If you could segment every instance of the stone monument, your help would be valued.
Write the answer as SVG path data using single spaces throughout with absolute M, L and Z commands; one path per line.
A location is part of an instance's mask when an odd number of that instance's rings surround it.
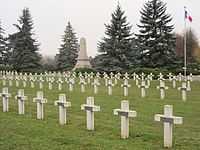
M 86 41 L 85 38 L 82 37 L 80 40 L 80 48 L 79 55 L 77 59 L 77 62 L 75 66 L 75 70 L 77 68 L 92 68 L 91 63 L 90 65 L 89 59 L 87 55 Z

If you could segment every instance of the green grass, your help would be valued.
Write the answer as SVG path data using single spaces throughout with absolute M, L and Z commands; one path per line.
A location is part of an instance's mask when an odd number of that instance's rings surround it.
M 154 121 L 154 114 L 163 114 L 165 104 L 174 105 L 174 115 L 183 117 L 184 121 L 183 125 L 173 125 L 173 147 L 170 149 L 191 150 L 195 150 L 200 149 L 200 90 L 199 92 L 200 82 L 194 81 L 191 85 L 192 90 L 187 93 L 187 101 L 185 102 L 181 101 L 181 92 L 172 88 L 172 83 L 166 81 L 166 85 L 170 87 L 166 92 L 166 100 L 160 100 L 159 91 L 155 87 L 160 83 L 157 81 L 153 81 L 146 94 L 146 98 L 140 98 L 140 90 L 135 86 L 135 82 L 133 80 L 129 80 L 132 86 L 129 90 L 129 96 L 125 97 L 123 95 L 123 90 L 120 86 L 122 79 L 119 84 L 113 87 L 113 95 L 108 97 L 107 87 L 104 86 L 104 82 L 102 79 L 99 89 L 99 94 L 95 95 L 93 93 L 93 86 L 89 84 L 86 85 L 86 93 L 81 93 L 77 80 L 73 92 L 69 92 L 66 83 L 62 91 L 57 91 L 57 85 L 55 82 L 52 90 L 48 90 L 47 84 L 45 84 L 43 90 L 44 94 L 44 98 L 47 98 L 48 102 L 45 106 L 44 113 L 44 120 L 36 120 L 36 104 L 33 100 L 39 90 L 38 86 L 38 82 L 35 82 L 35 89 L 30 88 L 30 83 L 27 84 L 27 88 L 23 88 L 21 83 L 19 88 L 16 88 L 14 81 L 12 87 L 7 86 L 12 96 L 9 100 L 9 112 L 2 112 L 2 98 L 0 101 L 0 149 L 5 150 L 9 150 L 13 149 L 18 150 L 48 150 L 53 149 L 57 150 L 62 149 L 71 149 L 94 150 L 98 149 L 107 150 L 116 149 L 147 150 L 158 150 L 163 149 L 163 123 Z M 129 100 L 130 110 L 136 110 L 138 115 L 136 118 L 130 118 L 129 127 L 130 136 L 129 139 L 124 140 L 120 138 L 120 116 L 113 116 L 113 109 L 120 108 L 120 104 L 121 100 Z M 86 131 L 86 111 L 80 110 L 81 103 L 85 105 L 86 97 L 93 96 L 95 99 L 95 105 L 101 106 L 101 111 L 95 113 L 95 131 Z M 60 93 L 66 93 L 68 101 L 72 102 L 72 107 L 67 108 L 67 125 L 60 125 L 58 119 L 58 107 L 54 105 L 54 101 L 57 100 Z M 18 115 L 18 106 L 17 102 L 14 98 L 20 88 L 25 89 L 25 95 L 29 97 L 25 104 L 25 115 L 22 116 Z M 2 89 L 2 80 L 0 83 L 0 89 Z M 180 86 L 180 82 L 176 83 Z

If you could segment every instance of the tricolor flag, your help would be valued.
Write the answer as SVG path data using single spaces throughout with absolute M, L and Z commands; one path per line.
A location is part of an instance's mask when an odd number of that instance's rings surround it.
M 185 10 L 185 19 L 188 19 L 191 23 L 193 21 L 192 17 L 188 14 L 187 10 Z

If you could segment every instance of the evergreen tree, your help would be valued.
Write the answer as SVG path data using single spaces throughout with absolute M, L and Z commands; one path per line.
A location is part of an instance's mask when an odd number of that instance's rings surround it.
M 32 31 L 33 27 L 33 21 L 31 17 L 30 12 L 28 8 L 24 8 L 22 11 L 22 14 L 19 18 L 19 25 L 14 24 L 18 30 L 18 32 L 14 34 L 10 35 L 10 40 L 12 43 L 13 52 L 11 60 L 12 66 L 14 70 L 25 72 L 31 72 L 35 71 L 41 67 L 40 63 L 39 62 L 41 57 L 38 52 L 39 48 L 39 44 L 37 43 L 36 39 L 33 38 L 34 34 Z
M 78 41 L 76 35 L 76 34 L 69 21 L 68 24 L 64 32 L 64 36 L 63 34 L 62 41 L 63 43 L 60 45 L 58 58 L 57 62 L 57 66 L 59 70 L 67 69 L 71 69 L 75 66 L 76 62 L 76 58 L 78 57 Z
M 169 25 L 172 20 L 172 19 L 171 15 L 166 13 L 166 3 L 164 3 L 160 0 L 150 0 L 144 4 L 144 8 L 140 11 L 141 15 L 141 19 L 140 21 L 141 25 L 138 25 L 140 34 L 135 34 L 139 41 L 140 45 L 141 56 L 140 57 L 142 64 L 140 64 L 144 67 L 158 67 L 172 68 L 177 66 L 178 62 L 178 60 L 175 54 L 175 38 L 173 33 L 172 32 L 174 28 L 174 25 Z
M 4 33 L 5 34 L 4 30 L 1 25 L 1 20 L 0 22 L 0 64 L 7 65 L 11 64 L 10 63 L 10 53 L 9 49 L 8 38 L 4 37 Z
M 112 72 L 122 71 L 123 69 L 127 69 L 133 66 L 133 62 L 131 62 L 132 59 L 130 54 L 132 53 L 132 39 L 131 28 L 132 26 L 127 23 L 127 17 L 123 14 L 125 13 L 121 8 L 119 4 L 118 4 L 116 9 L 111 15 L 111 23 L 109 24 L 105 24 L 106 28 L 105 35 L 106 33 L 106 37 L 103 37 L 101 42 L 99 42 L 98 49 L 100 55 L 98 58 L 98 66 L 104 70 L 107 71 L 114 71 Z

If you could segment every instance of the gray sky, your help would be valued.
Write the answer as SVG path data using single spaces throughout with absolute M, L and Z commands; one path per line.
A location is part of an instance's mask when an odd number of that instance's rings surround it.
M 2 26 L 5 30 L 7 34 L 11 34 L 17 31 L 13 24 L 18 24 L 17 20 L 21 14 L 21 10 L 25 7 L 29 7 L 34 23 L 34 30 L 38 40 L 41 44 L 41 49 L 40 53 L 44 55 L 54 55 L 58 53 L 58 49 L 61 43 L 61 35 L 63 35 L 66 26 L 69 20 L 76 32 L 78 38 L 82 37 L 86 37 L 88 56 L 95 56 L 97 53 L 97 43 L 104 35 L 105 28 L 104 23 L 109 24 L 111 18 L 111 14 L 116 8 L 118 1 L 121 5 L 123 10 L 125 10 L 125 15 L 127 15 L 127 20 L 133 25 L 132 32 L 138 33 L 137 23 L 138 25 L 140 18 L 140 14 L 139 12 L 147 0 L 0 0 L 0 19 L 2 23 Z M 193 22 L 191 23 L 187 22 L 187 26 L 193 28 L 199 39 L 200 31 L 200 21 L 199 0 L 162 0 L 167 3 L 167 12 L 171 14 L 173 18 L 173 24 L 175 24 L 175 32 L 183 33 L 184 25 L 184 6 L 187 6 L 188 13 L 192 16 Z

